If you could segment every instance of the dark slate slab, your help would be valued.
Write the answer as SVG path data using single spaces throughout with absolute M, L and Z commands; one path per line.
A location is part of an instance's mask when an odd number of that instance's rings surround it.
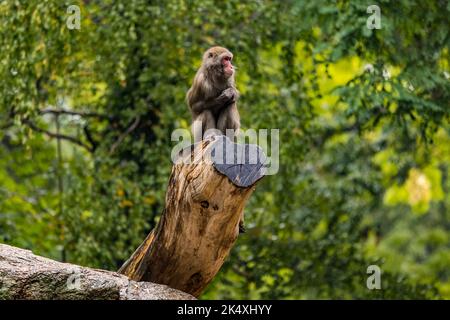
M 215 136 L 213 144 L 211 147 L 211 157 L 214 167 L 221 173 L 227 176 L 236 186 L 243 187 L 248 187 L 252 185 L 264 176 L 266 157 L 262 149 L 258 146 L 254 144 L 237 144 L 233 142 L 227 137 L 222 135 L 223 136 Z

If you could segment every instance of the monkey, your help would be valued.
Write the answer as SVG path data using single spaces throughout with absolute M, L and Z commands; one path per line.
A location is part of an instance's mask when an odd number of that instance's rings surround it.
M 202 140 L 207 130 L 212 129 L 216 129 L 226 135 L 226 129 L 233 129 L 236 136 L 240 127 L 240 118 L 236 103 L 239 96 L 239 94 L 235 86 L 235 69 L 232 63 L 233 55 L 228 49 L 219 46 L 215 46 L 208 49 L 203 55 L 202 63 L 195 76 L 192 85 L 186 95 L 186 100 L 192 115 L 192 129 L 195 140 L 199 136 Z
M 226 129 L 234 129 L 233 140 L 240 128 L 240 116 L 237 107 L 237 102 L 239 94 L 235 86 L 235 69 L 232 63 L 233 55 L 228 49 L 219 46 L 215 46 L 208 49 L 203 55 L 202 63 L 195 76 L 192 85 L 186 95 L 186 100 L 192 115 L 192 129 L 195 140 L 198 137 L 203 138 L 208 129 L 216 129 L 226 135 Z M 239 233 L 246 233 L 242 217 L 239 223 Z

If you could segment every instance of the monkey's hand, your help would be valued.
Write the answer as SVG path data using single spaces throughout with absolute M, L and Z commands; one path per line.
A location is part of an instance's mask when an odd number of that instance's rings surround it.
M 212 112 L 217 112 L 235 103 L 238 97 L 238 93 L 236 89 L 232 87 L 226 89 L 217 97 L 209 99 L 205 101 L 198 101 L 190 106 L 194 112 L 199 113 L 207 109 L 214 111 Z
M 236 102 L 236 101 L 238 97 L 238 93 L 236 89 L 232 87 L 225 89 L 217 99 L 218 100 L 220 101 L 220 104 L 224 107 Z
M 234 103 L 235 103 L 238 97 L 238 93 L 236 89 L 231 87 L 226 89 L 216 98 L 214 100 L 210 105 L 210 108 L 214 110 L 214 111 L 218 111 L 224 108 L 229 106 Z

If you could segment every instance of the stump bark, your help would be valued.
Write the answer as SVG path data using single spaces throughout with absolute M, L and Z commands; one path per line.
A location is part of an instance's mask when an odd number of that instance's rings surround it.
M 136 281 L 147 281 L 167 285 L 198 297 L 218 272 L 227 257 L 239 234 L 239 224 L 243 217 L 243 211 L 247 200 L 255 189 L 255 184 L 263 177 L 265 157 L 261 149 L 255 145 L 235 144 L 224 136 L 216 136 L 185 149 L 180 153 L 173 166 L 167 189 L 165 208 L 158 224 L 125 264 L 118 271 Z

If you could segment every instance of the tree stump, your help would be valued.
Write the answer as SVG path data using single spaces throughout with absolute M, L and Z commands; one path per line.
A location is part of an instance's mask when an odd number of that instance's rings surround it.
M 243 217 L 245 203 L 255 189 L 255 184 L 264 176 L 265 155 L 257 145 L 235 144 L 224 136 L 216 136 L 183 150 L 173 166 L 167 190 L 165 208 L 158 224 L 118 272 L 136 281 L 147 281 L 167 285 L 198 297 L 218 272 L 227 257 L 239 234 L 239 224 Z

